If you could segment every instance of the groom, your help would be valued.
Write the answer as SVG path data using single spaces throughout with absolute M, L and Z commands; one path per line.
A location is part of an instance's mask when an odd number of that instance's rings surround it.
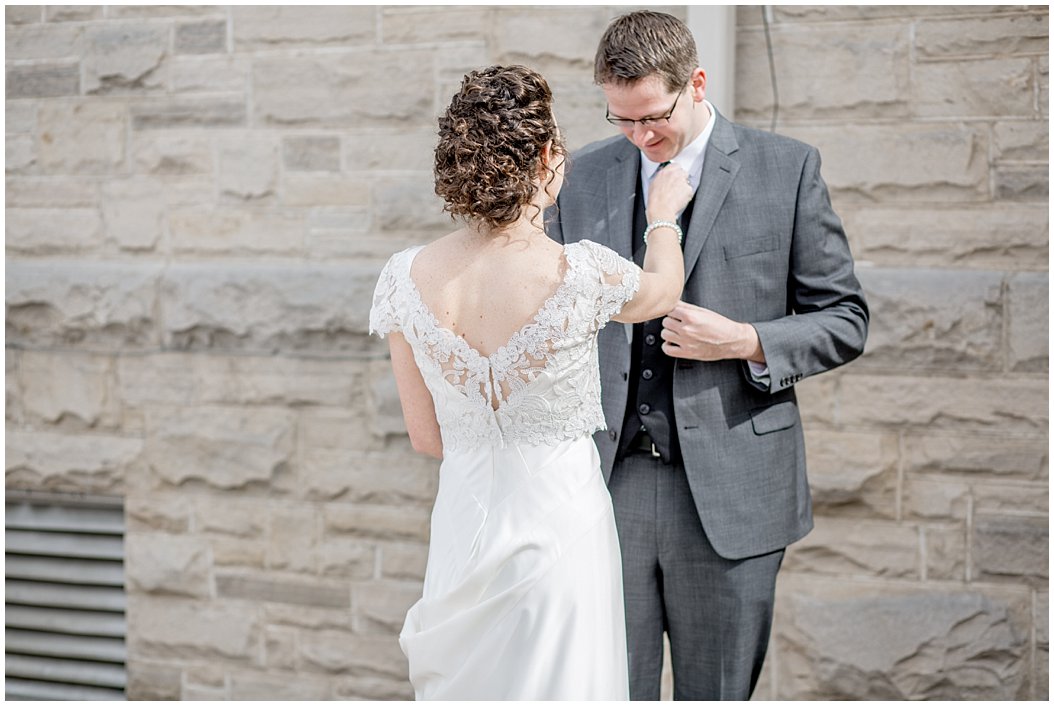
M 588 146 L 573 156 L 570 176 L 551 215 L 550 236 L 561 242 L 592 239 L 642 263 L 649 179 L 670 160 L 683 167 L 697 191 L 682 216 L 686 281 L 681 302 L 667 317 L 632 326 L 608 325 L 600 334 L 601 379 L 608 430 L 595 435 L 613 500 L 623 556 L 632 699 L 659 699 L 664 630 L 670 638 L 676 699 L 748 699 L 758 679 L 770 634 L 776 575 L 786 546 L 804 536 L 813 525 L 795 383 L 855 359 L 863 350 L 869 315 L 840 220 L 832 210 L 816 150 L 797 141 L 730 123 L 705 100 L 706 74 L 698 65 L 694 40 L 684 23 L 666 14 L 642 10 L 616 19 L 605 32 L 596 53 L 595 78 L 607 98 L 607 118 L 623 134 Z

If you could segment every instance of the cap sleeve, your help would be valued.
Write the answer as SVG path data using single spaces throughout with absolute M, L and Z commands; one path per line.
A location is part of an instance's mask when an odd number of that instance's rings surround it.
M 579 242 L 588 255 L 588 259 L 594 269 L 598 282 L 596 302 L 596 325 L 599 329 L 620 312 L 625 304 L 633 298 L 639 289 L 642 269 L 633 262 L 624 258 L 610 248 L 588 240 L 584 240 Z
M 369 318 L 369 333 L 383 337 L 392 332 L 401 332 L 402 327 L 396 303 L 398 291 L 397 265 L 398 253 L 389 259 L 382 270 L 375 288 Z

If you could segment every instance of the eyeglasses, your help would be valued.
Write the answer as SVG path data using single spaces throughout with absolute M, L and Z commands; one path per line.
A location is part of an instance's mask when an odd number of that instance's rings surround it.
M 679 92 L 674 102 L 668 111 L 664 114 L 660 116 L 642 118 L 637 120 L 612 116 L 609 111 L 609 107 L 606 107 L 606 113 L 605 117 L 608 122 L 617 127 L 624 129 L 632 130 L 637 123 L 645 127 L 653 124 L 662 123 L 669 123 L 680 97 L 683 93 L 688 84 L 686 83 Z

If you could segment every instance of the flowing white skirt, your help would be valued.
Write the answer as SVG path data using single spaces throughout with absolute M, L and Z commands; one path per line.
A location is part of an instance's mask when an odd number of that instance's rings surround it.
M 610 497 L 600 470 L 598 453 L 590 436 L 549 446 L 516 445 L 449 454 L 441 464 L 439 489 L 431 520 L 431 537 L 423 596 L 409 611 L 400 638 L 417 698 L 435 700 L 628 700 L 628 676 L 620 552 Z

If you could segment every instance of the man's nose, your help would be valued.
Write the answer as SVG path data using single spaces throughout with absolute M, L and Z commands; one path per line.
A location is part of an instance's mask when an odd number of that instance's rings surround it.
M 651 140 L 653 136 L 651 127 L 636 122 L 633 127 L 633 141 L 638 145 L 646 143 Z

